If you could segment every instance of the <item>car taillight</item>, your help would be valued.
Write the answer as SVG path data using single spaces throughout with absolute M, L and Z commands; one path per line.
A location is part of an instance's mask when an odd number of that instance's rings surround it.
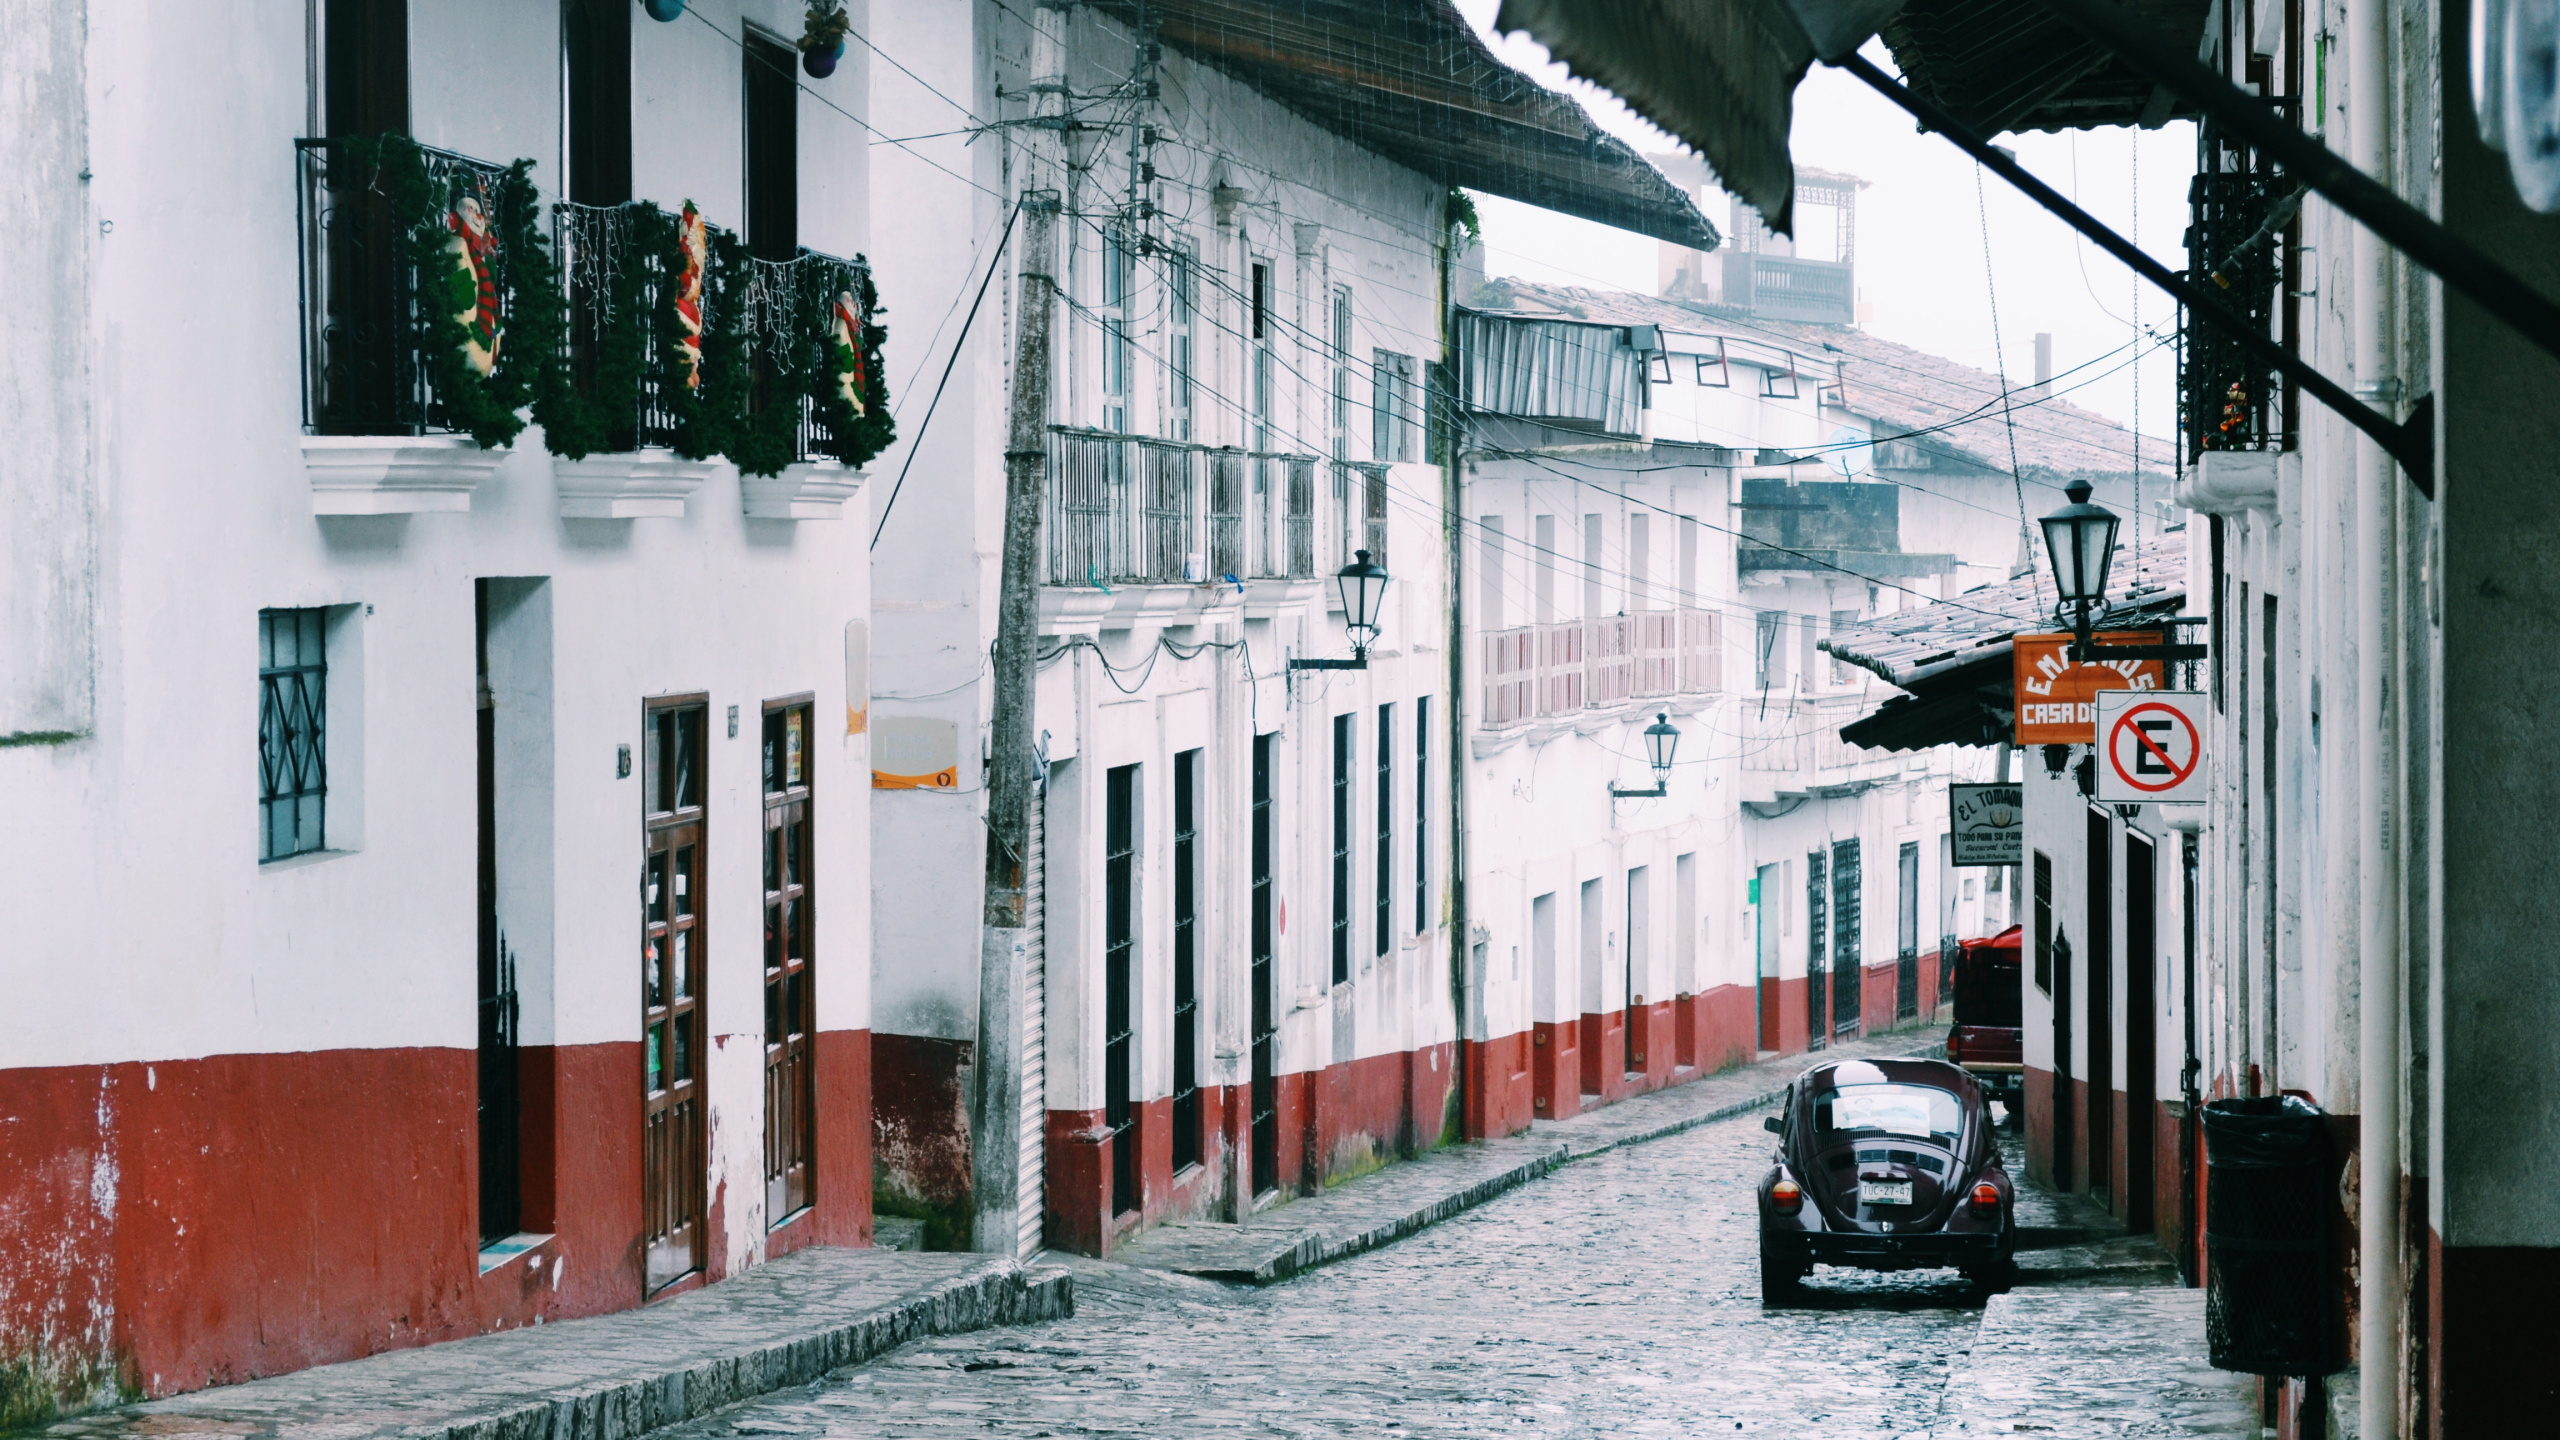
M 1781 1179 L 1773 1185 L 1770 1196 L 1773 1207 L 1783 1214 L 1796 1214 L 1801 1208 L 1803 1196 L 1800 1188 L 1794 1181 Z
M 2000 1191 L 1996 1185 L 1988 1181 L 1977 1182 L 1972 1190 L 1970 1200 L 1972 1205 L 1977 1211 L 1986 1212 L 1996 1211 L 2000 1203 Z
M 1951 1030 L 1946 1043 L 1946 1055 L 1950 1062 L 1960 1062 L 1962 1050 L 1960 1037 L 1958 1033 Z

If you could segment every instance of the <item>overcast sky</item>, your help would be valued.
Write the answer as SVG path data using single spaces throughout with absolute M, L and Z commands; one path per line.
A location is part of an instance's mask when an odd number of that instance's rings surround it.
M 1856 233 L 1856 277 L 1871 333 L 1994 371 L 2003 352 L 2014 384 L 2032 380 L 2034 333 L 2054 335 L 2055 366 L 2074 401 L 2129 425 L 2135 421 L 2139 375 L 2139 426 L 2161 445 L 2144 460 L 2165 466 L 2175 423 L 2174 303 L 2133 278 L 2132 273 L 1940 138 L 1917 133 L 1909 117 L 1854 79 L 1817 63 L 1796 93 L 1792 146 L 1797 164 L 1863 177 Z M 2151 132 L 2117 129 L 2001 137 L 2028 169 L 2174 269 L 2184 266 L 2185 193 L 2194 162 L 2193 127 L 2180 121 Z M 1653 239 L 1482 195 L 1489 273 L 1559 283 L 1654 291 L 1658 245 Z M 1501 58 L 1582 102 L 1602 126 L 1647 154 L 1681 148 L 1607 93 L 1572 79 L 1525 35 L 1504 38 L 1489 29 L 1500 0 L 1457 0 Z M 1720 232 L 1730 227 L 1723 196 L 1706 207 Z M 1899 73 L 1879 40 L 1865 52 L 1889 73 Z M 2136 346 L 2136 303 L 2141 325 L 2154 336 Z M 1992 312 L 1996 296 L 2000 345 L 1995 351 Z

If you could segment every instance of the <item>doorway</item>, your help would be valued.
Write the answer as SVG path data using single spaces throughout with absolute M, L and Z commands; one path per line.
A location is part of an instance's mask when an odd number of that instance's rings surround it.
M 1133 1101 L 1136 935 L 1135 801 L 1137 766 L 1112 767 L 1106 775 L 1105 926 L 1104 1124 L 1112 1136 L 1112 1213 L 1116 1216 L 1139 1208 L 1138 1134 Z
M 702 889 L 705 841 L 704 777 L 707 698 L 697 695 L 650 702 L 645 712 L 643 934 L 644 1074 L 644 1285 L 648 1294 L 701 1269 L 703 1262 L 706 1165 L 700 994 L 707 938 Z
M 1832 1003 L 1831 1032 L 1833 1036 L 1855 1038 L 1861 1031 L 1863 998 L 1862 868 L 1860 840 L 1853 838 L 1833 843 L 1832 852 Z
M 1257 735 L 1253 742 L 1250 838 L 1251 852 L 1251 1097 L 1252 1189 L 1258 1195 L 1276 1188 L 1279 1144 L 1276 1074 L 1277 1003 L 1273 960 L 1277 946 L 1274 882 L 1274 735 Z
M 1629 868 L 1626 878 L 1626 944 L 1624 948 L 1625 1044 L 1624 1070 L 1631 1075 L 1646 1070 L 1648 1041 L 1642 984 L 1648 962 L 1649 918 L 1649 868 L 1640 866 Z
M 2153 1203 L 2157 1075 L 2157 938 L 2156 849 L 2150 839 L 2128 830 L 2125 861 L 2126 915 L 2126 1205 L 2124 1214 L 2130 1234 L 2148 1233 L 2155 1228 Z
M 1758 1049 L 1773 1052 L 1782 1049 L 1779 958 L 1782 924 L 1771 916 L 1772 909 L 1784 907 L 1785 897 L 1780 865 L 1772 864 L 1759 866 L 1756 882 L 1755 928 L 1757 949 Z
M 2113 1201 L 2115 1117 L 2113 993 L 2113 854 L 2111 817 L 2105 810 L 2093 808 L 2087 812 L 2086 947 L 2087 952 L 2086 1011 L 2087 1176 L 2090 1193 L 2113 1211 L 2119 1209 Z
M 811 948 L 814 927 L 810 830 L 813 777 L 813 697 L 767 702 L 762 719 L 765 1062 L 765 1142 L 766 1220 L 770 1227 L 786 1223 L 814 1202 L 814 1002 Z

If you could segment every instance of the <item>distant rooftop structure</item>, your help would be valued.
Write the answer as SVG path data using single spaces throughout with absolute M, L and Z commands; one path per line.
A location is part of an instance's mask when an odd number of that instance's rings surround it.
M 1725 196 L 1728 221 L 1725 246 L 1712 254 L 1664 242 L 1659 249 L 1658 289 L 1665 297 L 1727 305 L 1753 317 L 1803 323 L 1849 325 L 1860 320 L 1854 271 L 1857 193 L 1869 183 L 1859 177 L 1800 166 L 1794 171 L 1794 235 L 1780 235 L 1739 196 Z M 1650 153 L 1646 159 L 1706 208 L 1716 187 L 1710 170 L 1695 156 Z
M 1762 317 L 1733 306 L 1605 289 L 1546 285 L 1507 277 L 1487 281 L 1463 301 L 1468 308 L 1489 314 L 1626 326 L 1653 325 L 1666 335 L 1731 336 L 1788 348 L 1818 363 L 1836 364 L 1841 378 L 1839 407 L 1873 419 L 1879 429 L 1879 465 L 1890 470 L 1970 466 L 2005 473 L 2009 468 L 2009 439 L 1998 376 L 1843 325 L 1806 324 Z M 2115 421 L 2062 399 L 2035 399 L 2024 384 L 2009 387 L 2019 470 L 2031 476 L 2122 475 L 2134 472 L 2134 433 Z M 2166 479 L 2175 441 L 2146 436 L 2141 444 L 2142 472 Z M 2067 374 L 2055 388 L 2068 389 Z

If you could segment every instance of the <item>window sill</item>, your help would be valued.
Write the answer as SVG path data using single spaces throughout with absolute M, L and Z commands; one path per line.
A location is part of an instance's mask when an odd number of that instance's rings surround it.
M 768 1225 L 768 1234 L 777 1233 L 793 1225 L 814 1213 L 814 1205 L 804 1205 Z
M 328 861 L 360 854 L 360 850 L 330 848 L 259 862 L 259 873 L 268 874 L 303 868 Z

